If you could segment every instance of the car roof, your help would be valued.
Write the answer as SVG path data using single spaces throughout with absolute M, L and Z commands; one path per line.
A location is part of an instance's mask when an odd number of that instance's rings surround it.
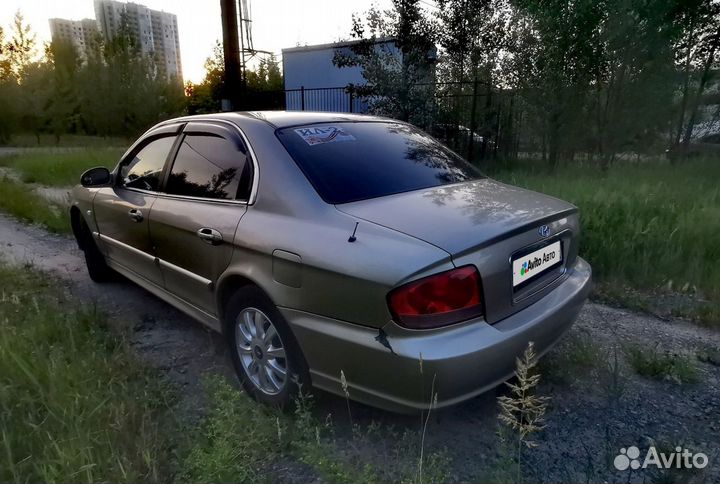
M 283 128 L 311 124 L 341 122 L 364 122 L 393 121 L 389 118 L 359 114 L 348 113 L 326 112 L 296 111 L 249 111 L 247 112 L 225 112 L 210 114 L 187 116 L 166 121 L 164 124 L 175 121 L 197 121 L 213 119 L 233 121 L 239 121 L 239 118 L 252 118 L 264 121 L 276 128 Z

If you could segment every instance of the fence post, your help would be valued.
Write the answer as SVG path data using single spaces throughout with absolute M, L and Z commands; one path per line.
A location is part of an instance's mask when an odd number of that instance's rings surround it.
M 477 77 L 475 77 L 473 86 L 473 90 L 471 112 L 469 140 L 468 153 L 468 161 L 472 162 L 473 155 L 474 149 L 474 140 L 476 125 L 476 112 L 477 94 L 478 82 Z
M 352 89 L 350 89 L 348 90 L 349 98 L 349 112 L 352 113 L 353 113 L 353 93 Z
M 304 111 L 305 111 L 305 98 L 304 91 L 305 93 L 304 86 L 301 86 L 301 90 L 300 88 L 301 94 L 301 110 Z

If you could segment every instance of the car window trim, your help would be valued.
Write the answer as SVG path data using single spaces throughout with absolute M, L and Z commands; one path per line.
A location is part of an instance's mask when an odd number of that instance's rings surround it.
M 123 156 L 114 171 L 114 186 L 121 189 L 137 191 L 147 193 L 158 193 L 158 191 L 146 190 L 125 186 L 120 176 L 121 168 L 130 161 L 136 155 L 146 147 L 152 143 L 160 139 L 174 137 L 173 144 L 164 161 L 160 177 L 160 185 L 162 188 L 168 161 L 174 154 L 176 150 L 180 132 L 185 123 L 182 123 L 176 126 L 172 124 L 169 128 L 164 126 L 157 129 L 153 130 L 137 141 L 134 144 Z
M 180 133 L 176 147 L 174 145 L 173 156 L 164 170 L 161 182 L 161 191 L 158 193 L 165 197 L 204 201 L 237 202 L 244 204 L 248 204 L 248 200 L 240 199 L 228 199 L 205 197 L 191 196 L 169 193 L 166 190 L 168 181 L 177 156 L 184 140 L 190 135 L 204 135 L 218 137 L 237 145 L 236 143 L 217 133 L 208 131 L 194 131 Z M 244 154 L 247 160 L 247 150 Z
M 251 161 L 252 176 L 249 200 L 238 200 L 218 199 L 170 194 L 163 191 L 152 191 L 135 188 L 130 188 L 117 184 L 117 188 L 165 198 L 177 198 L 203 202 L 243 205 L 252 206 L 256 201 L 259 182 L 259 164 L 253 147 L 243 130 L 235 123 L 219 119 L 203 119 L 202 122 L 226 126 L 239 135 L 246 150 L 246 155 Z M 164 183 L 172 163 L 168 164 L 170 160 L 174 161 L 182 139 L 182 131 L 189 121 L 162 125 L 150 130 L 132 145 L 123 156 L 114 171 L 117 175 L 120 167 L 130 155 L 135 154 L 137 149 L 143 149 L 147 140 L 160 138 L 166 135 L 175 134 L 176 140 L 166 160 L 163 170 L 161 189 L 165 188 Z
M 172 152 L 172 158 L 169 159 L 164 171 L 159 195 L 168 198 L 175 198 L 199 201 L 207 201 L 248 205 L 254 203 L 256 184 L 257 165 L 252 150 L 242 130 L 236 125 L 218 120 L 204 120 L 196 122 L 188 122 L 178 137 L 178 141 Z M 243 153 L 249 162 L 251 182 L 250 193 L 247 199 L 221 199 L 172 194 L 165 191 L 167 183 L 178 153 L 183 141 L 189 135 L 207 135 L 219 137 L 235 145 L 238 150 Z

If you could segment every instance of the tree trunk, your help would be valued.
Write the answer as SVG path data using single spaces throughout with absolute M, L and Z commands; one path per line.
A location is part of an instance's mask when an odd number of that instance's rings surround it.
M 710 72 L 718 46 L 720 45 L 720 27 L 712 40 L 712 42 L 709 53 L 704 66 L 702 75 L 696 96 L 695 96 L 689 119 L 686 127 L 682 145 L 682 149 L 683 155 L 687 155 L 695 124 L 697 120 L 697 114 L 704 91 L 710 76 Z
M 677 148 L 680 142 L 683 127 L 685 119 L 685 112 L 687 108 L 687 104 L 689 95 L 689 90 L 691 66 L 691 58 L 692 46 L 695 33 L 694 30 L 694 18 L 692 18 L 690 24 L 687 41 L 687 51 L 684 71 L 683 92 L 677 128 L 675 138 L 672 147 Z

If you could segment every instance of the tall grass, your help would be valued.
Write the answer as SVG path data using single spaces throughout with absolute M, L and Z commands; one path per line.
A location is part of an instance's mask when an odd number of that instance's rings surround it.
M 18 172 L 23 182 L 28 183 L 38 183 L 42 185 L 63 187 L 75 185 L 80 182 L 80 176 L 85 170 L 98 166 L 104 166 L 111 169 L 115 167 L 124 151 L 122 148 L 97 148 L 93 149 L 87 149 L 57 152 L 26 152 L 18 154 L 0 157 L 0 166 L 6 166 Z
M 55 136 L 50 134 L 45 134 L 35 135 L 27 133 L 13 135 L 8 144 L 14 147 L 55 147 L 95 147 L 99 148 L 106 147 L 118 147 L 129 146 L 133 141 L 133 139 L 118 137 L 110 137 L 72 134 L 64 134 L 59 139 Z
M 400 434 L 391 428 L 372 423 L 366 427 L 351 424 L 351 437 L 337 438 L 331 415 L 318 418 L 313 408 L 312 397 L 302 394 L 296 400 L 294 413 L 290 415 L 257 403 L 230 385 L 221 376 L 211 376 L 205 382 L 210 400 L 206 415 L 195 427 L 183 432 L 184 442 L 179 445 L 180 467 L 179 482 L 272 482 L 275 476 L 269 475 L 276 462 L 294 463 L 300 469 L 306 468 L 323 482 L 344 483 L 373 482 L 444 482 L 448 480 L 449 459 L 444 452 L 433 451 L 426 454 L 421 480 L 419 479 L 417 457 L 418 433 L 408 430 Z M 304 481 L 314 480 L 309 476 L 296 476 L 295 480 Z M 385 442 L 379 449 L 378 442 Z
M 663 161 L 616 165 L 604 172 L 593 166 L 576 166 L 560 168 L 554 173 L 536 172 L 528 168 L 496 173 L 495 178 L 542 192 L 570 201 L 580 208 L 582 227 L 581 254 L 591 262 L 596 277 L 602 281 L 622 281 L 638 288 L 656 288 L 660 286 L 689 290 L 696 288 L 712 299 L 720 300 L 720 271 L 713 270 L 720 253 L 720 160 L 695 160 L 675 166 Z
M 124 151 L 124 148 L 89 148 L 80 150 L 49 152 L 25 152 L 18 154 L 0 157 L 0 166 L 6 166 L 18 172 L 23 182 L 28 183 L 36 183 L 48 186 L 71 186 L 79 183 L 80 175 L 89 168 L 100 166 L 105 166 L 112 169 L 116 165 Z
M 0 265 L 0 433 L 3 439 L 0 454 L 0 482 L 153 482 L 167 479 L 166 466 L 169 455 L 168 447 L 160 432 L 164 395 L 158 380 L 139 366 L 120 337 L 107 328 L 105 318 L 92 308 L 78 308 L 62 297 L 48 278 L 27 269 Z
M 56 233 L 69 233 L 71 229 L 68 208 L 47 200 L 32 191 L 32 187 L 14 181 L 7 178 L 0 178 L 0 209 L 26 222 L 41 224 L 50 231 Z

